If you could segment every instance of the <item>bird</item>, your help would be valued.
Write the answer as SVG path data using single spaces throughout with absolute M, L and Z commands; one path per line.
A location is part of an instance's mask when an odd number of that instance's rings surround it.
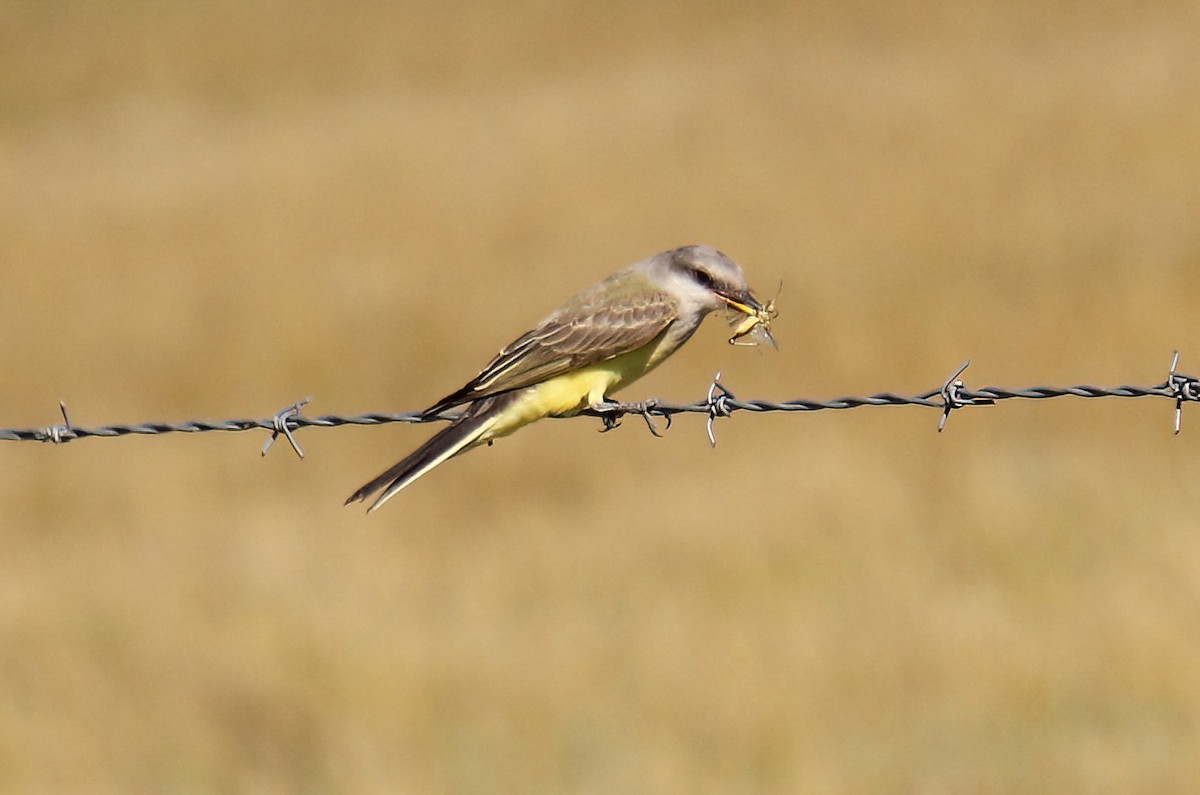
M 509 434 L 546 416 L 570 416 L 589 408 L 600 410 L 615 405 L 609 395 L 651 371 L 689 340 L 709 313 L 727 308 L 743 323 L 730 343 L 758 324 L 770 343 L 769 322 L 776 314 L 773 302 L 763 305 L 750 290 L 740 265 L 710 245 L 689 245 L 661 252 L 621 270 L 573 297 L 499 351 L 473 379 L 421 412 L 420 419 L 428 421 L 457 406 L 466 409 L 453 421 L 404 458 L 356 490 L 345 503 L 360 502 L 380 491 L 367 512 L 375 511 L 404 488 L 450 458 Z

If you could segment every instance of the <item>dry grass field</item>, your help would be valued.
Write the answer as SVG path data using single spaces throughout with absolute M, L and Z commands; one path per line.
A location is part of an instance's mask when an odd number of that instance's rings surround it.
M 712 319 L 676 358 L 621 397 L 697 400 L 718 368 L 738 397 L 821 397 L 930 389 L 970 355 L 969 385 L 1158 384 L 1178 346 L 1183 372 L 1200 372 L 1200 8 L 1194 3 L 514 3 L 41 2 L 0 3 L 0 428 L 51 425 L 63 398 L 77 424 L 263 416 L 310 394 L 309 414 L 417 410 L 459 385 L 507 341 L 576 290 L 645 255 L 688 242 L 714 243 L 740 262 L 762 294 L 782 283 L 779 353 L 725 346 L 726 327 Z M 1200 411 L 1185 406 L 1182 436 L 1172 437 L 1169 400 L 1059 400 L 961 411 L 938 436 L 937 412 L 909 407 L 721 420 L 714 451 L 694 415 L 654 440 L 636 419 L 601 437 L 596 420 L 545 422 L 445 466 L 369 517 L 342 499 L 429 434 L 412 426 L 300 431 L 303 463 L 284 446 L 259 459 L 264 433 L 86 440 L 59 447 L 0 441 L 0 792 L 876 793 L 1193 793 L 1200 770 Z

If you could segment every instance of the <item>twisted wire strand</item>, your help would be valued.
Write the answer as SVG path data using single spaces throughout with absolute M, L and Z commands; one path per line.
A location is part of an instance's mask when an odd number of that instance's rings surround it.
M 131 435 L 157 435 L 173 433 L 193 433 L 217 431 L 232 432 L 260 429 L 276 431 L 276 417 L 256 419 L 195 420 L 179 422 L 148 422 L 128 424 L 112 424 L 90 428 L 60 425 L 25 429 L 0 429 L 0 440 L 57 442 L 62 443 L 76 439 L 92 437 L 110 438 Z M 312 417 L 297 415 L 288 418 L 287 423 L 292 429 L 308 427 L 336 427 L 346 425 L 378 425 L 396 422 L 422 422 L 420 413 L 371 413 L 353 416 L 327 415 Z
M 600 417 L 608 430 L 616 426 L 620 418 L 631 413 L 643 417 L 653 434 L 659 435 L 651 417 L 665 418 L 669 428 L 672 416 L 687 413 L 707 414 L 709 440 L 716 445 L 711 426 L 716 417 L 727 417 L 736 411 L 765 412 L 800 412 L 908 405 L 941 409 L 940 431 L 952 410 L 1013 399 L 1039 400 L 1069 396 L 1084 398 L 1168 398 L 1176 400 L 1175 433 L 1179 432 L 1182 403 L 1200 400 L 1200 379 L 1175 372 L 1179 354 L 1176 350 L 1167 380 L 1160 385 L 1100 387 L 1087 384 L 1063 387 L 1035 386 L 1020 388 L 986 387 L 968 390 L 959 378 L 971 361 L 964 362 L 939 388 L 911 396 L 887 392 L 866 396 L 849 396 L 823 400 L 800 398 L 780 402 L 758 399 L 738 399 L 720 381 L 721 373 L 717 373 L 704 400 L 677 405 L 652 399 L 637 403 L 614 403 L 585 409 L 575 416 Z M 445 412 L 434 417 L 424 417 L 418 412 L 375 412 L 349 416 L 343 415 L 302 416 L 301 409 L 308 401 L 307 397 L 268 418 L 113 424 L 89 428 L 73 426 L 64 405 L 60 404 L 64 423 L 39 428 L 0 429 L 0 440 L 50 442 L 57 444 L 88 437 L 111 438 L 132 435 L 268 430 L 272 433 L 262 451 L 264 456 L 278 436 L 284 435 L 299 457 L 304 455 L 292 435 L 292 430 L 310 427 L 370 426 L 401 422 L 412 423 L 452 420 L 460 416 L 455 412 Z

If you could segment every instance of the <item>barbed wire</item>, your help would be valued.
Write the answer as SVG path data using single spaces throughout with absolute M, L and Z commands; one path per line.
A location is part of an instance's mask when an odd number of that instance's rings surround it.
M 1012 389 L 992 386 L 969 390 L 960 378 L 970 363 L 969 358 L 947 378 L 939 388 L 909 396 L 885 392 L 863 397 L 852 396 L 823 400 L 800 398 L 780 402 L 757 399 L 739 400 L 721 381 L 721 372 L 716 373 L 703 400 L 680 405 L 652 399 L 633 403 L 616 402 L 587 408 L 575 415 L 601 418 L 604 432 L 619 426 L 622 416 L 639 415 L 654 435 L 661 435 L 653 419 L 665 419 L 664 430 L 670 427 L 674 415 L 688 413 L 707 414 L 706 430 L 711 445 L 717 445 L 712 425 L 717 418 L 728 417 L 737 411 L 764 412 L 803 412 L 885 406 L 916 406 L 936 408 L 942 411 L 937 430 L 942 432 L 952 411 L 1012 399 L 1040 400 L 1068 396 L 1087 398 L 1130 398 L 1153 397 L 1175 399 L 1174 434 L 1181 431 L 1181 414 L 1183 402 L 1200 402 L 1200 379 L 1176 372 L 1180 352 L 1175 351 L 1166 381 L 1154 386 L 1131 386 L 1099 387 L 1085 384 L 1065 387 L 1036 386 Z M 376 413 L 306 417 L 300 412 L 311 400 L 307 397 L 266 418 L 113 424 L 90 428 L 73 426 L 63 402 L 59 404 L 64 423 L 29 429 L 0 429 L 0 440 L 49 442 L 57 445 L 88 437 L 112 438 L 133 435 L 158 435 L 174 433 L 235 432 L 260 429 L 272 431 L 261 451 L 264 457 L 281 434 L 300 458 L 305 457 L 292 431 L 311 427 L 370 426 L 401 422 L 418 423 L 455 420 L 458 412 L 445 412 L 426 418 L 420 412 Z

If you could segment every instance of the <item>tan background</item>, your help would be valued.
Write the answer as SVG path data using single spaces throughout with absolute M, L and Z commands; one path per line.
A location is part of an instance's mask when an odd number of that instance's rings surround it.
M 717 368 L 739 396 L 783 399 L 928 389 L 970 355 L 969 384 L 1160 383 L 1176 346 L 1185 371 L 1200 371 L 1200 14 L 1195 3 L 697 4 L 3 3 L 0 14 L 0 427 L 49 425 L 62 398 L 78 424 L 266 415 L 307 394 L 310 414 L 419 409 L 462 383 L 500 346 L 574 291 L 651 252 L 689 242 L 713 242 L 742 263 L 761 293 L 782 287 L 778 353 L 730 348 L 714 321 L 677 358 L 624 396 L 697 400 Z M 714 452 L 694 416 L 653 440 L 636 420 L 603 437 L 594 421 L 549 422 L 446 466 L 370 517 L 341 499 L 428 434 L 406 426 L 301 431 L 304 463 L 282 448 L 259 460 L 262 433 L 79 441 L 64 447 L 0 441 L 0 783 L 5 792 L 1188 792 L 1200 778 L 1200 408 L 1185 411 L 1183 436 L 1172 438 L 1169 401 L 1064 400 L 963 411 L 939 437 L 936 412 L 911 408 L 739 417 L 720 423 Z

